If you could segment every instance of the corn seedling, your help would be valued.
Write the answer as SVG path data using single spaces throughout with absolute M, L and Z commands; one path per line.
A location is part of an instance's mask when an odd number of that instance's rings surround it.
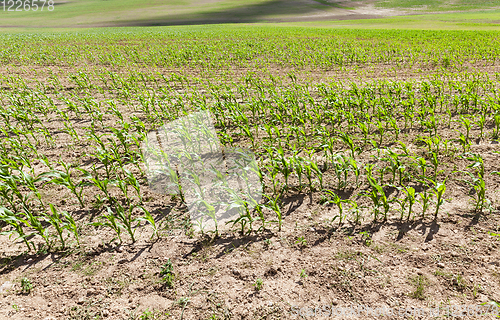
M 71 165 L 67 165 L 65 162 L 60 162 L 64 169 L 64 171 L 56 170 L 43 174 L 43 178 L 52 178 L 47 183 L 51 183 L 64 186 L 70 190 L 76 197 L 79 203 L 81 208 L 84 208 L 84 201 L 83 190 L 85 185 L 83 181 L 75 182 L 71 175 Z
M 111 228 L 116 234 L 116 237 L 110 241 L 114 241 L 116 238 L 118 239 L 120 244 L 122 243 L 121 234 L 123 229 L 125 228 L 123 224 L 116 218 L 114 214 L 109 207 L 106 207 L 107 213 L 108 214 L 102 214 L 99 218 L 100 221 L 91 223 L 91 225 L 98 226 L 103 226 Z
M 64 211 L 60 214 L 57 210 L 52 204 L 49 204 L 51 213 L 43 215 L 43 219 L 55 228 L 63 249 L 66 247 L 63 233 L 65 229 L 66 230 L 74 235 L 76 240 L 79 246 L 79 241 L 78 228 L 75 221 L 70 214 Z
M 256 291 L 260 291 L 262 289 L 263 285 L 263 280 L 259 278 L 257 279 L 256 280 L 254 284 L 252 284 L 255 288 Z
M 383 214 L 385 222 L 387 219 L 387 214 L 390 209 L 390 201 L 387 197 L 385 192 L 382 186 L 378 184 L 378 183 L 370 174 L 367 177 L 369 183 L 371 187 L 371 191 L 367 192 L 363 194 L 371 199 L 374 205 L 374 221 L 378 220 L 380 214 Z
M 434 213 L 434 218 L 437 219 L 438 213 L 441 206 L 445 201 L 443 197 L 446 190 L 446 184 L 445 186 L 446 180 L 441 183 L 435 183 L 435 187 L 432 190 L 436 196 L 436 209 Z
M 141 221 L 145 222 L 149 224 L 153 232 L 153 233 L 150 239 L 151 241 L 155 236 L 158 240 L 160 238 L 159 231 L 161 228 L 162 223 L 158 224 L 157 224 L 153 217 L 147 209 L 140 205 L 136 206 L 144 212 L 144 216 L 139 217 L 138 216 L 137 221 Z
M 475 191 L 475 199 L 474 212 L 482 212 L 485 205 L 490 202 L 486 198 L 486 185 L 484 179 L 485 170 L 484 166 L 484 162 L 482 158 L 479 154 L 464 154 L 464 157 L 468 160 L 474 162 L 466 167 L 475 170 L 476 176 L 467 171 L 461 171 L 461 172 L 470 176 L 471 180 L 465 180 Z
M 31 250 L 31 246 L 27 239 L 30 235 L 25 234 L 23 229 L 23 225 L 27 225 L 29 223 L 22 218 L 16 215 L 5 207 L 0 207 L 0 220 L 11 226 L 13 230 L 1 232 L 0 234 L 5 235 L 9 235 L 9 239 L 13 234 L 18 234 L 14 241 L 20 239 L 25 243 L 29 251 Z M 34 244 L 32 244 L 34 250 L 35 249 Z
M 266 205 L 266 207 L 267 207 L 272 210 L 276 214 L 278 225 L 278 231 L 281 231 L 282 223 L 282 213 L 280 207 L 280 202 L 281 194 L 276 196 L 271 197 L 265 194 L 264 193 L 264 197 L 266 197 L 268 201 Z
M 336 205 L 339 211 L 339 214 L 332 219 L 332 224 L 338 217 L 339 221 L 339 225 L 340 227 L 343 223 L 344 217 L 344 211 L 343 204 L 346 203 L 352 203 L 352 201 L 348 199 L 341 199 L 337 194 L 330 190 L 324 190 L 331 198 L 331 200 L 327 200 L 326 203 L 332 203 Z
M 398 189 L 403 192 L 404 196 L 404 197 L 397 200 L 400 205 L 401 209 L 401 215 L 400 219 L 403 220 L 404 213 L 406 205 L 408 208 L 407 221 L 409 220 L 412 214 L 413 206 L 417 200 L 416 197 L 415 189 L 412 187 L 402 187 Z

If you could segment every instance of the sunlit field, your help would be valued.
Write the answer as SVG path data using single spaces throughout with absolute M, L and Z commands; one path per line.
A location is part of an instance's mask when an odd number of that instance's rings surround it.
M 442 316 L 448 306 L 474 305 L 484 319 L 494 319 L 500 297 L 499 213 L 500 157 L 500 35 L 499 31 L 337 29 L 287 26 L 216 25 L 150 28 L 85 29 L 69 31 L 5 33 L 0 34 L 0 228 L 0 319 L 221 319 L 297 319 L 292 307 L 345 306 L 440 308 Z M 205 110 L 212 115 L 217 136 L 224 148 L 243 148 L 255 154 L 259 179 L 264 187 L 262 200 L 251 210 L 244 210 L 217 232 L 195 229 L 181 194 L 157 194 L 150 186 L 141 145 L 149 133 L 183 116 Z

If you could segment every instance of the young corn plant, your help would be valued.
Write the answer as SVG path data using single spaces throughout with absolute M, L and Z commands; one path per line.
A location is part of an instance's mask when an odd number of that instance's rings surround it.
M 28 221 L 15 214 L 11 211 L 4 207 L 0 207 L 0 221 L 2 221 L 8 225 L 10 225 L 12 229 L 7 231 L 1 232 L 0 235 L 9 235 L 9 239 L 15 234 L 18 236 L 14 240 L 22 239 L 30 252 L 32 246 L 34 250 L 35 248 L 33 243 L 28 241 L 28 237 L 32 234 L 25 234 L 23 227 L 28 225 Z
M 126 179 L 126 182 L 133 187 L 134 191 L 135 190 L 140 202 L 141 204 L 142 202 L 142 196 L 140 190 L 140 186 L 139 182 L 135 177 L 129 170 L 125 169 Z
M 76 223 L 70 214 L 64 211 L 60 213 L 57 210 L 53 205 L 54 204 L 49 204 L 51 213 L 43 215 L 43 219 L 55 228 L 63 249 L 66 248 L 66 245 L 64 237 L 64 230 L 66 230 L 74 235 L 79 246 L 79 242 L 78 229 Z
M 77 242 L 77 245 L 80 246 L 79 235 L 79 228 L 76 223 L 76 222 L 72 216 L 68 212 L 64 211 L 61 212 L 63 213 L 61 213 L 65 219 L 65 229 L 69 231 L 69 232 L 73 234 Z
M 47 214 L 43 217 L 45 221 L 51 224 L 55 229 L 58 235 L 61 242 L 61 243 L 63 250 L 66 246 L 64 238 L 64 234 L 65 224 L 60 215 L 52 204 L 49 204 L 51 212 L 53 212 L 51 214 Z
M 11 169 L 6 165 L 2 165 L 0 168 L 0 193 L 4 199 L 8 202 L 12 209 L 16 213 L 20 211 L 18 207 L 18 201 L 21 201 L 21 206 L 26 207 L 30 206 L 29 200 L 29 196 L 25 195 L 21 192 L 20 187 L 21 182 L 19 177 L 13 174 Z M 19 171 L 20 169 L 15 168 Z
M 486 197 L 486 187 L 484 178 L 485 174 L 484 162 L 482 158 L 479 154 L 469 153 L 463 155 L 463 157 L 470 161 L 474 162 L 466 167 L 475 170 L 476 176 L 470 172 L 466 171 L 460 171 L 463 173 L 470 176 L 471 180 L 465 180 L 465 182 L 472 186 L 475 191 L 475 200 L 474 211 L 477 213 L 481 213 L 484 207 L 489 205 L 489 201 Z
M 468 152 L 470 150 L 471 144 L 471 143 L 464 134 L 460 132 L 459 134 L 460 134 L 459 138 L 455 140 L 462 146 L 463 152 L 464 153 Z
M 480 114 L 478 117 L 477 121 L 476 119 L 476 124 L 479 128 L 480 131 L 479 138 L 482 139 L 484 138 L 484 130 L 486 123 L 486 118 L 485 114 Z
M 278 153 L 279 157 L 279 164 L 277 164 L 277 169 L 278 167 L 279 172 L 281 172 L 285 178 L 285 188 L 288 189 L 289 185 L 288 180 L 290 175 L 293 171 L 293 162 L 289 160 L 287 160 L 285 156 L 284 151 L 281 147 L 280 147 L 276 149 Z
M 43 200 L 39 190 L 36 185 L 38 183 L 44 180 L 44 175 L 43 173 L 35 177 L 22 171 L 20 171 L 20 180 L 24 186 L 28 188 L 36 196 L 42 207 L 44 206 Z
M 140 221 L 145 222 L 149 224 L 153 232 L 153 233 L 150 238 L 151 241 L 155 236 L 158 241 L 160 238 L 159 230 L 160 231 L 162 224 L 162 223 L 157 224 L 154 218 L 149 211 L 142 206 L 138 204 L 137 208 L 141 209 L 144 213 L 144 216 L 138 217 L 136 221 Z
M 381 159 L 389 161 L 389 165 L 387 168 L 392 174 L 392 176 L 391 185 L 395 185 L 395 182 L 397 173 L 399 173 L 399 183 L 401 186 L 402 180 L 403 172 L 405 168 L 400 158 L 400 155 L 389 149 L 387 149 L 387 157 Z
M 236 208 L 240 211 L 239 217 L 234 220 L 228 222 L 233 223 L 233 226 L 239 222 L 241 228 L 239 232 L 243 235 L 250 235 L 253 230 L 252 223 L 260 219 L 257 217 L 252 217 L 252 216 L 248 207 L 248 203 L 244 200 L 240 198 L 241 199 L 233 199 L 228 209 L 229 210 Z M 245 232 L 245 230 L 247 227 L 249 231 Z
M 258 218 L 259 218 L 262 225 L 255 231 L 258 232 L 265 231 L 267 227 L 271 222 L 268 221 L 267 222 L 265 217 L 262 208 L 263 210 L 263 205 L 256 203 L 252 197 L 250 197 L 251 203 L 253 203 L 254 206 L 259 216 Z
M 412 214 L 413 206 L 417 200 L 416 197 L 416 193 L 414 188 L 412 187 L 408 187 L 404 186 L 398 189 L 403 192 L 404 196 L 403 198 L 397 200 L 400 205 L 401 209 L 401 215 L 400 219 L 402 222 L 404 215 L 405 211 L 405 207 L 408 206 L 407 222 L 410 218 Z
M 52 178 L 47 183 L 51 183 L 64 186 L 70 190 L 76 197 L 79 203 L 81 208 L 84 208 L 84 200 L 83 191 L 85 184 L 83 180 L 79 182 L 75 182 L 71 175 L 72 166 L 65 163 L 61 161 L 60 163 L 63 167 L 65 171 L 56 170 L 52 171 L 42 174 L 42 178 Z M 77 170 L 82 170 L 81 168 Z
M 116 168 L 114 164 L 113 159 L 114 159 L 112 153 L 109 153 L 109 152 L 99 148 L 93 155 L 96 158 L 103 164 L 106 174 L 106 179 L 110 179 L 112 175 L 116 172 Z
M 102 214 L 99 218 L 100 221 L 95 222 L 91 223 L 91 225 L 96 226 L 102 226 L 111 228 L 116 233 L 116 237 L 111 240 L 112 242 L 116 239 L 118 239 L 120 244 L 122 243 L 121 232 L 122 234 L 122 229 L 125 229 L 125 226 L 117 219 L 115 215 L 109 207 L 106 207 L 107 211 L 107 214 Z
M 115 206 L 116 217 L 124 227 L 124 228 L 128 233 L 131 238 L 133 244 L 134 243 L 136 242 L 135 233 L 135 226 L 131 225 L 135 222 L 137 222 L 137 219 L 133 218 L 132 217 L 132 212 L 135 207 L 136 206 L 131 206 L 126 209 L 118 202 L 115 202 L 114 208 Z
M 249 127 L 245 126 L 241 126 L 240 128 L 242 132 L 241 135 L 243 135 L 249 138 L 252 144 L 252 149 L 255 150 L 256 146 L 256 138 L 252 132 L 251 131 Z
M 216 211 L 215 206 L 214 206 L 207 201 L 202 199 L 198 199 L 196 202 L 200 212 L 209 217 L 214 223 L 215 227 L 215 231 L 213 231 L 214 234 L 214 238 L 217 238 L 219 234 L 218 231 L 218 221 L 216 215 Z M 203 234 L 202 218 L 201 218 L 199 222 L 198 223 L 200 228 Z
M 105 195 L 106 199 L 113 200 L 115 199 L 109 194 L 109 185 L 113 185 L 117 182 L 115 180 L 111 180 L 107 178 L 103 179 L 99 179 L 99 174 L 97 170 L 94 165 L 91 167 L 92 173 L 82 168 L 77 169 L 79 170 L 83 173 L 83 177 L 87 180 L 83 185 L 87 186 L 91 185 L 95 186 L 102 191 Z
M 369 126 L 364 122 L 359 122 L 358 125 L 363 135 L 363 139 L 362 139 L 364 144 L 363 148 L 367 143 L 369 139 L 368 138 L 368 137 L 370 130 Z
M 349 134 L 348 134 L 344 132 L 338 131 L 339 139 L 342 142 L 348 147 L 351 153 L 351 156 L 354 160 L 355 158 L 355 154 L 359 149 L 360 148 L 356 147 L 355 143 Z
M 391 126 L 394 133 L 395 139 L 398 140 L 401 132 L 401 130 L 398 125 L 397 120 L 394 118 L 390 118 L 392 119 L 389 119 L 390 126 Z
M 371 191 L 363 194 L 368 197 L 373 201 L 374 207 L 374 221 L 378 220 L 380 214 L 383 214 L 384 218 L 384 221 L 387 221 L 387 215 L 390 209 L 390 201 L 387 197 L 385 192 L 382 186 L 378 184 L 378 183 L 370 174 L 367 177 L 369 183 L 371 187 Z
M 438 167 L 441 163 L 438 158 L 438 153 L 434 152 L 431 152 L 430 155 L 430 161 L 432 165 L 433 171 L 434 172 L 433 179 L 435 181 L 437 180 L 437 176 L 443 172 L 445 171 L 443 170 L 438 170 Z
M 125 181 L 121 179 L 117 179 L 116 184 L 116 185 L 122 192 L 128 205 L 130 206 L 132 202 L 132 199 L 129 197 L 128 192 L 128 185 Z
M 350 168 L 350 162 L 349 162 L 347 157 L 346 156 L 337 154 L 334 158 L 333 164 L 333 168 L 336 176 L 338 184 L 337 185 L 337 189 L 341 190 L 345 190 L 347 188 L 348 184 L 348 175 Z
M 276 196 L 271 197 L 265 194 L 264 195 L 268 201 L 266 205 L 265 206 L 272 210 L 276 214 L 278 221 L 277 219 L 278 225 L 278 231 L 281 231 L 283 218 L 280 206 L 281 202 L 281 198 L 282 194 L 280 194 Z
M 339 211 L 339 214 L 332 219 L 332 224 L 338 217 L 339 221 L 339 227 L 342 226 L 345 217 L 344 212 L 343 204 L 346 203 L 352 203 L 352 201 L 348 199 L 342 199 L 334 192 L 330 190 L 326 189 L 327 190 L 323 190 L 328 193 L 328 194 L 331 198 L 332 199 L 325 202 L 328 203 L 332 203 L 336 205 Z
M 306 159 L 303 164 L 304 171 L 307 179 L 310 192 L 314 192 L 315 189 L 313 185 L 313 171 L 312 167 L 311 162 L 310 160 Z
M 421 182 L 425 183 L 425 182 L 427 178 L 427 169 L 431 167 L 428 165 L 426 159 L 423 157 L 415 157 L 413 156 L 410 158 L 416 161 L 411 165 L 417 169 L 414 170 L 419 171 L 420 174 L 418 176 L 418 181 Z
M 386 131 L 386 129 L 381 121 L 378 121 L 375 123 L 378 130 L 379 139 L 378 144 L 377 142 L 378 147 L 382 146 L 383 138 Z
M 466 141 L 470 141 L 470 132 L 472 125 L 472 121 L 468 117 L 460 116 L 460 120 L 459 120 L 466 130 L 466 134 L 465 137 Z
M 303 184 L 302 183 L 302 178 L 304 173 L 304 169 L 303 164 L 304 160 L 302 157 L 296 156 L 293 159 L 293 166 L 295 174 L 296 174 L 299 181 L 298 189 L 299 191 L 299 193 L 302 189 Z
M 40 236 L 45 242 L 48 248 L 52 248 L 52 243 L 50 240 L 49 230 L 46 228 L 42 222 L 43 221 L 43 217 L 34 215 L 32 211 L 28 208 L 24 207 L 23 209 L 25 218 L 24 222 L 27 226 L 27 227 L 31 228 L 35 230 L 36 231 L 31 234 L 36 234 Z
M 446 190 L 446 180 L 441 183 L 435 183 L 435 186 L 432 191 L 433 191 L 436 196 L 436 209 L 434 213 L 434 218 L 437 219 L 439 210 L 441 206 L 445 202 L 444 198 L 444 194 Z
M 349 162 L 350 169 L 351 169 L 355 176 L 355 188 L 359 188 L 360 185 L 359 180 L 359 179 L 361 172 L 359 165 L 359 163 L 353 158 L 348 158 Z
M 500 112 L 498 112 L 493 116 L 494 124 L 494 129 L 492 133 L 492 139 L 496 140 L 500 139 Z
M 429 208 L 430 207 L 432 196 L 431 198 L 431 193 L 428 192 L 428 187 L 429 186 L 425 185 L 423 191 L 419 193 L 419 197 L 418 202 L 421 204 L 422 208 L 422 219 L 426 218 L 425 217 L 425 214 Z
M 323 190 L 323 173 L 316 163 L 312 161 L 310 162 L 311 168 L 315 173 L 318 179 L 320 190 Z

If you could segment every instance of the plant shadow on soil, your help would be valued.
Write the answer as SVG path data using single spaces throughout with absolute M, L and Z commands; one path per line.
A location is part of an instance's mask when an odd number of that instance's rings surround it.
M 275 234 L 270 231 L 266 229 L 266 230 L 258 234 L 254 235 L 249 235 L 233 234 L 229 236 L 224 237 L 218 236 L 212 238 L 206 235 L 198 240 L 192 244 L 193 247 L 191 251 L 187 252 L 182 258 L 186 258 L 201 251 L 205 248 L 209 246 L 215 246 L 220 247 L 220 252 L 216 256 L 216 258 L 220 258 L 234 250 L 242 247 L 246 247 L 247 245 L 272 238 Z

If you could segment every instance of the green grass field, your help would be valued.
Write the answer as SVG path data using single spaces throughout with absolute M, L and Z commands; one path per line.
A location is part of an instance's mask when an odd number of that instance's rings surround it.
M 367 28 L 419 28 L 450 29 L 493 29 L 499 26 L 499 7 L 495 1 L 482 0 L 470 1 L 442 1 L 420 0 L 404 1 L 400 0 L 378 1 L 356 1 L 308 0 L 252 0 L 248 1 L 236 0 L 178 0 L 166 2 L 155 0 L 140 2 L 136 0 L 117 1 L 82 0 L 55 4 L 54 11 L 33 11 L 9 12 L 9 8 L 13 10 L 17 5 L 10 7 L 7 1 L 4 9 L 0 4 L 0 28 L 5 32 L 22 31 L 23 28 L 34 29 L 66 28 L 129 26 L 155 26 L 234 23 L 271 23 L 282 22 L 339 27 L 343 26 Z M 397 17 L 393 17 L 394 13 L 386 10 L 396 10 Z
M 498 1 L 492 0 L 459 0 L 455 1 L 441 0 L 382 0 L 377 2 L 376 7 L 408 9 L 418 9 L 426 11 L 447 11 L 480 9 L 500 7 Z
M 500 30 L 500 10 L 493 10 L 489 11 L 467 12 L 444 13 L 423 14 L 382 18 L 378 19 L 365 19 L 332 21 L 323 21 L 307 22 L 289 23 L 286 25 L 334 28 L 353 29 L 399 29 L 428 30 Z

